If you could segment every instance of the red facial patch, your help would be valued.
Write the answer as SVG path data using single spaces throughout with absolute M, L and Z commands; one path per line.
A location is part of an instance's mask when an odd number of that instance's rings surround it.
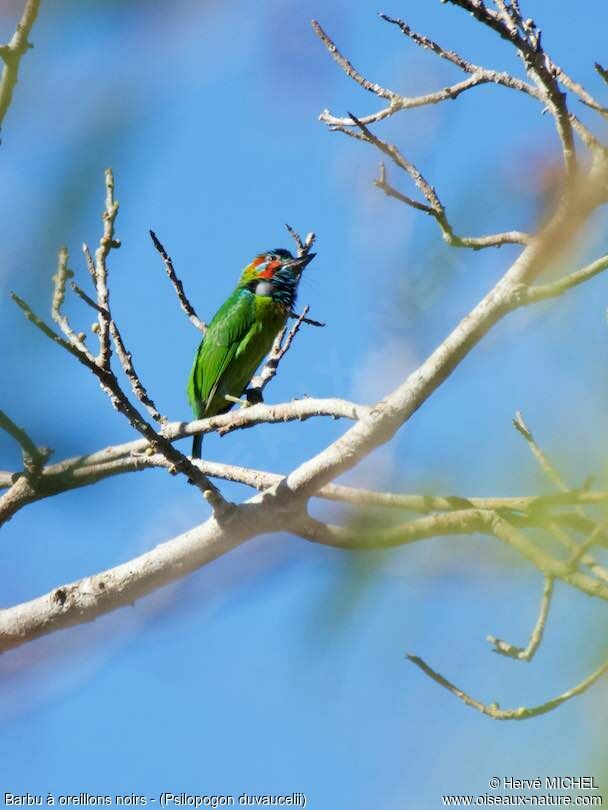
M 255 267 L 259 266 L 264 260 L 265 259 L 264 255 L 259 255 L 261 256 L 257 256 L 252 262 L 252 265 Z
M 260 278 L 268 278 L 266 279 L 272 278 L 276 270 L 278 270 L 281 265 L 281 262 L 277 260 L 271 261 L 268 265 L 259 275 Z

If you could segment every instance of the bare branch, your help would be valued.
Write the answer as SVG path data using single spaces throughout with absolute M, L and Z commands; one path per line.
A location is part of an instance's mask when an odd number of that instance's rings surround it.
M 298 257 L 303 257 L 309 253 L 315 241 L 316 237 L 315 232 L 309 232 L 303 241 L 300 236 L 290 225 L 286 223 L 285 226 L 289 234 L 293 239 L 296 245 L 297 253 Z M 324 327 L 325 323 L 304 317 L 301 322 L 318 327 Z M 294 312 L 291 312 L 288 316 L 292 319 L 299 320 L 301 316 Z
M 4 411 L 0 410 L 0 428 L 13 438 L 17 442 L 21 449 L 25 468 L 29 471 L 39 471 L 46 461 L 50 456 L 52 452 L 49 448 L 38 448 L 25 430 L 14 422 Z M 8 485 L 13 482 L 9 480 Z
M 312 417 L 327 416 L 334 418 L 358 419 L 367 412 L 368 408 L 343 400 L 335 399 L 317 400 L 307 399 L 271 406 L 259 404 L 238 412 L 233 412 L 189 423 L 177 422 L 165 425 L 160 436 L 156 434 L 154 439 L 141 439 L 109 447 L 99 451 L 68 459 L 46 467 L 35 480 L 22 481 L 16 473 L 0 473 L 0 488 L 10 489 L 0 500 L 0 526 L 10 519 L 21 509 L 31 503 L 72 489 L 90 485 L 114 475 L 161 467 L 171 472 L 177 472 L 177 460 L 169 458 L 162 448 L 154 449 L 163 441 L 171 442 L 200 433 L 216 431 L 221 434 L 263 423 L 283 423 L 291 421 L 303 421 Z M 209 462 L 196 462 L 186 459 L 200 474 L 239 482 L 262 489 L 280 483 L 284 476 L 260 471 Z
M 135 430 L 145 437 L 152 447 L 157 447 L 165 456 L 171 464 L 171 471 L 183 473 L 196 484 L 214 509 L 219 515 L 231 506 L 226 503 L 216 487 L 193 465 L 191 460 L 174 447 L 164 436 L 156 432 L 131 403 L 122 390 L 115 376 L 110 369 L 98 364 L 97 360 L 91 360 L 68 341 L 58 335 L 33 312 L 29 305 L 13 293 L 12 297 L 20 307 L 28 319 L 48 337 L 72 354 L 98 378 L 102 389 L 107 395 L 115 408 L 125 416 Z M 0 514 L 2 514 L 1 502 L 0 498 Z M 111 320 L 108 316 L 108 327 Z
M 360 534 L 338 527 L 329 527 L 304 515 L 302 500 L 291 499 L 286 510 L 284 496 L 277 496 L 277 488 L 273 488 L 226 512 L 221 521 L 213 517 L 197 527 L 120 566 L 53 590 L 48 594 L 17 606 L 0 611 L 0 651 L 9 649 L 34 638 L 72 625 L 86 622 L 135 600 L 211 561 L 248 539 L 261 533 L 290 530 L 317 541 L 340 547 L 357 548 L 378 547 L 377 539 L 368 538 L 364 544 Z M 445 515 L 422 518 L 383 533 L 388 545 L 412 542 L 425 536 L 438 535 L 467 534 L 479 531 L 493 535 L 507 543 L 541 569 L 565 580 L 589 595 L 608 600 L 608 588 L 577 572 L 571 572 L 566 565 L 536 548 L 515 529 L 492 513 L 479 510 L 463 510 Z M 285 479 L 281 479 L 278 488 L 281 493 L 289 493 Z
M 207 327 L 206 323 L 199 318 L 185 293 L 182 282 L 175 273 L 172 261 L 161 242 L 157 237 L 154 231 L 150 230 L 150 235 L 154 245 L 162 259 L 168 276 L 175 290 L 182 309 L 186 314 L 191 322 L 202 334 L 206 333 Z
M 34 312 L 28 304 L 15 293 L 11 291 L 11 298 L 20 308 L 28 320 L 32 323 L 46 336 L 54 342 L 61 346 L 86 366 L 88 362 L 86 356 L 82 353 L 70 342 L 64 339 L 39 317 Z
M 253 378 L 250 385 L 248 396 L 253 401 L 261 401 L 264 389 L 275 376 L 278 370 L 279 364 L 291 346 L 294 339 L 302 324 L 306 320 L 306 316 L 309 311 L 309 307 L 307 304 L 288 333 L 287 326 L 283 328 L 277 336 L 260 374 Z
M 82 249 L 85 259 L 88 271 L 94 286 L 96 285 L 96 275 L 95 264 L 89 248 L 87 244 L 83 242 Z
M 561 67 L 557 66 L 551 59 L 551 64 L 556 75 L 561 84 L 569 90 L 577 95 L 582 103 L 599 113 L 604 117 L 608 117 L 608 109 L 599 104 L 591 94 L 579 83 L 570 78 Z
M 454 247 L 470 248 L 476 250 L 488 247 L 499 247 L 505 244 L 527 244 L 530 239 L 529 235 L 520 231 L 503 232 L 480 237 L 462 237 L 455 234 L 449 222 L 443 204 L 438 210 L 417 201 L 403 194 L 394 188 L 388 181 L 385 165 L 381 162 L 379 178 L 373 183 L 388 196 L 392 197 L 416 209 L 424 212 L 434 217 L 440 226 L 444 240 Z
M 442 58 L 446 59 L 472 75 L 467 79 L 434 92 L 414 97 L 407 97 L 368 81 L 356 71 L 316 21 L 313 21 L 313 28 L 332 56 L 349 76 L 361 86 L 378 96 L 389 100 L 389 105 L 373 114 L 362 116 L 359 120 L 366 125 L 380 121 L 399 111 L 443 102 L 455 99 L 463 92 L 479 85 L 491 83 L 507 86 L 538 98 L 539 94 L 535 87 L 505 73 L 483 68 L 468 61 L 454 52 L 446 50 L 428 38 L 414 32 L 401 20 L 380 13 L 381 18 L 400 27 L 402 31 L 420 46 L 431 50 Z M 332 116 L 326 109 L 320 116 L 320 120 L 332 127 L 341 126 L 352 126 L 352 119 Z
M 3 61 L 4 65 L 0 79 L 0 127 L 2 126 L 6 113 L 11 103 L 14 89 L 17 83 L 21 59 L 28 49 L 34 46 L 28 41 L 30 33 L 38 14 L 41 0 L 27 0 L 22 16 L 9 43 L 0 47 L 0 57 Z
M 89 351 L 84 342 L 85 338 L 84 333 L 76 334 L 70 325 L 67 317 L 63 314 L 62 309 L 65 298 L 65 289 L 67 280 L 72 278 L 74 274 L 68 267 L 68 253 L 67 248 L 63 247 L 59 249 L 58 258 L 58 266 L 56 274 L 53 277 L 54 286 L 51 309 L 52 318 L 59 327 L 61 331 L 76 350 L 83 355 L 91 362 L 95 362 L 95 358 Z
M 521 232 L 513 231 L 481 237 L 460 237 L 456 235 L 447 217 L 446 211 L 437 194 L 436 190 L 426 179 L 414 164 L 409 161 L 395 146 L 384 141 L 373 134 L 361 121 L 351 114 L 352 121 L 356 124 L 360 131 L 359 133 L 342 126 L 335 126 L 334 129 L 355 138 L 372 144 L 391 159 L 398 167 L 407 173 L 427 200 L 427 204 L 420 202 L 398 192 L 388 182 L 384 164 L 380 163 L 380 177 L 374 184 L 387 194 L 433 217 L 439 225 L 444 241 L 455 247 L 471 248 L 476 250 L 488 247 L 495 247 L 510 243 L 527 244 L 530 236 Z
M 578 270 L 555 282 L 541 285 L 537 285 L 527 288 L 523 293 L 524 299 L 524 303 L 534 303 L 551 298 L 557 297 L 571 289 L 589 280 L 599 274 L 608 269 L 608 254 L 603 256 L 586 266 Z
M 521 33 L 517 27 L 507 23 L 503 17 L 486 6 L 473 0 L 445 0 L 468 12 L 480 22 L 496 32 L 515 47 L 523 63 L 527 73 L 536 85 L 555 122 L 556 128 L 561 141 L 564 162 L 568 178 L 574 178 L 577 170 L 577 161 L 572 126 L 565 93 L 561 92 L 554 67 L 542 48 L 540 31 L 531 23 L 526 26 L 525 33 Z
M 146 408 L 155 421 L 163 425 L 167 423 L 167 418 L 160 413 L 140 379 L 134 367 L 131 354 L 126 348 L 116 323 L 108 312 L 110 332 L 119 360 L 137 398 Z M 101 311 L 99 305 L 76 284 L 71 281 L 71 286 L 75 293 L 89 306 L 97 312 Z
M 391 100 L 396 97 L 396 94 L 364 78 L 340 52 L 334 43 L 323 30 L 316 20 L 312 20 L 312 26 L 314 31 L 321 40 L 333 58 L 344 71 L 346 75 L 358 84 L 364 89 L 379 97 Z
M 560 524 L 557 520 L 551 519 L 546 522 L 546 527 L 550 534 L 561 546 L 569 551 L 571 556 L 566 565 L 572 570 L 576 569 L 579 556 L 580 546 Z M 580 556 L 580 562 L 586 566 L 595 577 L 608 584 L 608 570 L 597 562 L 597 560 L 584 550 Z
M 298 257 L 306 256 L 310 251 L 316 239 L 316 236 L 314 232 L 309 232 L 303 241 L 298 233 L 287 223 L 285 225 L 286 229 L 295 242 L 296 243 L 297 253 Z
M 528 662 L 532 660 L 542 640 L 553 593 L 553 578 L 550 576 L 545 576 L 544 585 L 538 617 L 526 648 L 521 648 L 511 644 L 492 635 L 487 635 L 487 641 L 494 646 L 494 651 L 505 656 Z
M 112 248 L 120 248 L 120 242 L 114 236 L 114 225 L 120 204 L 114 199 L 114 179 L 112 170 L 108 168 L 105 172 L 105 184 L 106 188 L 105 209 L 102 215 L 103 229 L 103 234 L 95 254 L 94 270 L 95 274 L 95 284 L 97 295 L 99 334 L 99 354 L 96 361 L 102 368 L 109 369 L 111 356 L 110 337 L 109 294 L 107 283 L 107 259 Z
M 530 430 L 525 422 L 521 412 L 517 411 L 513 420 L 513 425 L 520 434 L 526 441 L 531 452 L 538 463 L 542 471 L 551 482 L 562 492 L 568 491 L 568 487 L 561 477 L 558 471 L 551 463 L 536 442 Z
M 111 170 L 107 169 L 105 174 L 106 186 L 106 204 L 102 218 L 104 226 L 99 248 L 96 252 L 94 268 L 97 302 L 93 305 L 98 313 L 100 348 L 98 357 L 94 358 L 71 339 L 65 340 L 58 335 L 39 318 L 24 301 L 13 294 L 14 299 L 22 309 L 29 320 L 33 323 L 48 337 L 71 353 L 97 377 L 102 388 L 116 409 L 126 417 L 133 428 L 146 438 L 152 447 L 162 453 L 170 464 L 169 471 L 182 473 L 199 488 L 210 504 L 216 516 L 224 515 L 232 506 L 223 497 L 219 491 L 197 467 L 167 439 L 150 425 L 132 404 L 120 385 L 110 366 L 111 355 L 109 337 L 111 330 L 119 349 L 124 368 L 136 394 L 146 407 L 162 419 L 135 372 L 130 358 L 115 324 L 112 326 L 107 279 L 107 257 L 111 249 L 119 246 L 119 242 L 114 238 L 114 223 L 118 210 L 118 204 L 114 199 L 114 178 Z M 60 306 L 63 301 L 67 276 L 67 252 L 60 264 L 55 281 L 55 294 L 53 300 L 53 314 L 61 320 Z M 2 500 L 9 502 L 5 512 L 10 517 L 14 512 L 14 494 L 9 491 Z M 0 500 L 0 514 L 2 514 L 2 504 Z
M 154 403 L 140 379 L 134 367 L 131 353 L 126 349 L 120 332 L 114 320 L 110 319 L 109 323 L 111 336 L 121 365 L 131 385 L 133 392 L 137 398 L 148 411 L 154 420 L 162 425 L 167 423 L 167 417 L 161 414 Z
M 556 468 L 538 445 L 523 418 L 522 413 L 517 411 L 513 420 L 514 426 L 527 442 L 529 448 L 546 477 L 554 484 L 557 489 L 563 493 L 568 491 L 568 487 Z M 594 557 L 588 554 L 586 547 L 581 549 L 559 525 L 554 519 L 547 522 L 547 526 L 552 536 L 556 538 L 561 545 L 569 549 L 572 555 L 569 565 L 574 568 L 579 560 L 589 567 L 592 573 L 604 581 L 608 581 L 608 571 L 596 561 Z M 596 535 L 592 532 L 595 542 L 604 531 L 605 526 L 598 526 Z M 584 511 L 578 505 L 576 509 L 578 515 L 584 518 Z
M 31 640 L 63 628 L 91 621 L 104 614 L 134 602 L 138 598 L 178 579 L 232 549 L 254 534 L 274 530 L 269 521 L 264 519 L 264 510 L 257 509 L 254 514 L 249 511 L 229 512 L 220 523 L 213 517 L 203 524 L 157 547 L 151 551 L 114 568 L 69 584 L 54 588 L 50 593 L 17 606 L 0 610 L 0 653 Z
M 571 567 L 576 568 L 580 562 L 585 563 L 585 559 L 589 559 L 587 553 L 600 539 L 601 535 L 605 533 L 608 526 L 608 520 L 604 520 L 597 524 L 589 536 L 573 553 L 568 563 Z M 608 573 L 602 568 L 606 580 L 608 580 Z
M 364 116 L 358 120 L 367 125 L 381 121 L 398 111 L 436 104 L 450 100 L 454 100 L 463 92 L 477 86 L 488 83 L 490 79 L 480 74 L 476 74 L 471 77 L 435 92 L 415 97 L 395 96 L 390 105 L 374 113 Z M 332 129 L 338 126 L 353 126 L 352 119 L 333 116 L 328 110 L 324 110 L 319 116 L 319 120 L 329 125 Z
M 504 72 L 497 71 L 474 64 L 454 51 L 444 48 L 428 37 L 413 31 L 409 25 L 402 20 L 385 14 L 379 14 L 382 19 L 400 28 L 403 34 L 424 49 L 429 50 L 441 58 L 450 62 L 465 72 L 483 78 L 484 82 L 500 85 L 518 91 L 540 100 L 540 94 L 535 86 Z
M 576 686 L 556 697 L 552 698 L 541 704 L 533 707 L 521 707 L 514 709 L 501 709 L 498 703 L 486 704 L 472 697 L 433 669 L 422 659 L 416 655 L 407 654 L 406 657 L 430 678 L 457 697 L 466 705 L 496 720 L 524 720 L 550 712 L 565 702 L 583 693 L 608 671 L 608 661 L 604 662 L 599 668 Z

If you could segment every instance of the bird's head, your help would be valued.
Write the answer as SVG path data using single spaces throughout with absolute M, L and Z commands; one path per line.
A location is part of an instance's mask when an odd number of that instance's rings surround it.
M 295 257 L 286 249 L 278 248 L 257 255 L 249 265 L 244 269 L 239 285 L 259 296 L 268 296 L 290 308 L 294 307 L 297 288 L 301 274 L 304 269 L 316 254 L 310 253 L 301 257 Z

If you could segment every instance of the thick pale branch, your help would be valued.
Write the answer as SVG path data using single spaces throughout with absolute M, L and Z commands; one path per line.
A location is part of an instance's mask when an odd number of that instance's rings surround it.
M 32 502 L 75 488 L 92 484 L 111 476 L 153 467 L 162 467 L 174 472 L 181 457 L 167 453 L 165 444 L 200 433 L 220 432 L 226 433 L 264 423 L 283 423 L 323 416 L 334 418 L 358 419 L 368 412 L 368 408 L 345 400 L 304 398 L 293 402 L 274 405 L 259 404 L 242 410 L 188 423 L 177 422 L 164 425 L 161 434 L 157 434 L 143 419 L 136 429 L 153 431 L 150 437 L 113 446 L 82 456 L 67 459 L 44 468 L 43 473 L 34 480 L 16 479 L 16 473 L 0 474 L 0 488 L 9 489 L 0 499 L 0 525 L 10 519 L 22 508 Z M 194 467 L 194 474 L 208 475 L 253 485 L 248 471 L 238 472 L 241 468 L 218 465 L 194 464 L 187 458 L 186 463 Z M 266 486 L 277 484 L 284 476 L 266 478 Z M 268 475 L 254 470 L 254 477 Z M 155 447 L 162 451 L 155 455 Z
M 583 221 L 597 203 L 593 193 L 582 197 L 569 198 L 569 203 L 561 206 L 539 235 L 526 246 L 509 270 L 495 286 L 412 375 L 372 409 L 370 413 L 318 455 L 306 462 L 288 476 L 287 485 L 291 491 L 313 493 L 340 474 L 350 469 L 374 448 L 388 441 L 394 434 L 427 399 L 490 329 L 508 312 L 520 305 L 516 293 L 522 284 L 528 284 L 549 267 L 555 251 L 565 247 L 564 239 L 573 238 L 570 207 L 576 205 L 576 213 Z
M 118 608 L 131 605 L 137 599 L 184 576 L 230 550 L 254 534 L 272 530 L 271 526 L 264 518 L 264 510 L 247 511 L 241 507 L 240 512 L 228 514 L 220 524 L 212 517 L 205 523 L 142 555 L 112 569 L 54 589 L 48 594 L 12 608 L 0 609 L 0 653 L 51 632 L 89 621 Z
M 212 517 L 201 525 L 124 564 L 96 575 L 55 589 L 46 595 L 20 605 L 0 611 L 0 651 L 9 649 L 34 638 L 79 623 L 90 621 L 105 613 L 132 603 L 136 599 L 189 573 L 250 538 L 264 532 L 290 530 L 314 540 L 343 548 L 378 548 L 377 539 L 368 538 L 362 542 L 360 533 L 349 532 L 341 527 L 329 527 L 306 516 L 302 511 L 304 502 L 291 499 L 289 509 L 281 496 L 286 490 L 283 478 L 277 488 L 268 490 L 226 513 L 221 522 Z M 480 510 L 463 510 L 445 515 L 421 518 L 390 530 L 383 530 L 384 546 L 398 545 L 437 535 L 468 534 L 479 531 L 493 535 L 507 543 L 542 570 L 567 581 L 589 595 L 608 600 L 608 589 L 582 574 L 570 571 L 567 565 L 556 560 L 534 546 L 513 527 L 507 525 L 493 513 Z

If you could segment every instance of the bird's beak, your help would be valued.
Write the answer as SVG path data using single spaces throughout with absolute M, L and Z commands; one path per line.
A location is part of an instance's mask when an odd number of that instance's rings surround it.
M 310 262 L 314 258 L 316 254 L 314 253 L 308 253 L 307 255 L 289 260 L 284 265 L 284 267 L 295 270 L 301 272 Z

